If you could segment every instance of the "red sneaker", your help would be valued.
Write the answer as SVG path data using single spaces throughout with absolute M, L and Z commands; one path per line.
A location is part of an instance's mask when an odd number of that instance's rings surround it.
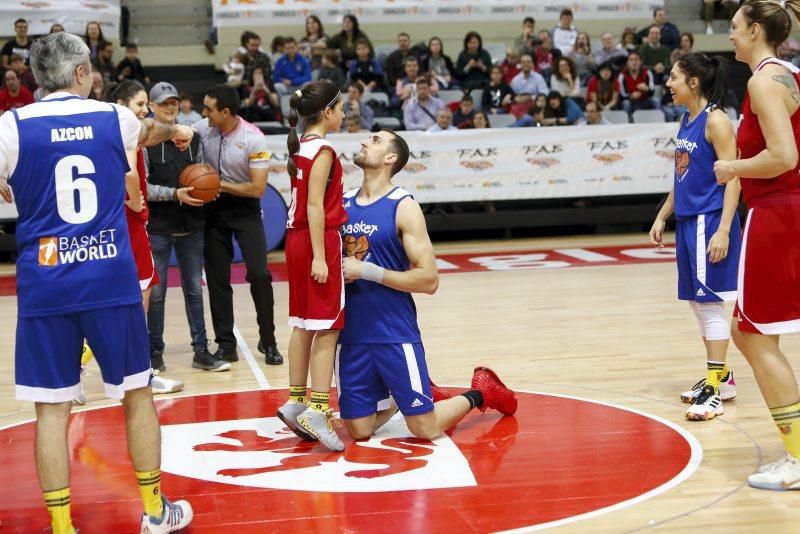
M 517 411 L 518 402 L 513 392 L 508 388 L 505 385 L 491 369 L 484 367 L 475 368 L 471 384 L 472 389 L 479 390 L 483 396 L 483 405 L 480 409 L 484 411 L 488 408 L 494 409 L 507 416 L 513 415 Z
M 439 387 L 431 380 L 430 383 L 432 394 L 432 398 L 434 403 L 451 398 L 453 396 L 449 392 Z

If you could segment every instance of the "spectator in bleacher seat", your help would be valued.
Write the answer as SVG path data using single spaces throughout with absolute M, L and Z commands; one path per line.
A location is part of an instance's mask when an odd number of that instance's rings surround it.
M 365 133 L 371 131 L 362 127 L 362 118 L 357 112 L 351 112 L 346 114 L 343 122 L 342 131 L 346 133 Z
M 650 26 L 647 39 L 640 45 L 639 52 L 644 66 L 652 70 L 655 83 L 659 85 L 664 82 L 665 77 L 671 68 L 670 57 L 672 51 L 660 43 L 660 29 L 655 25 Z
M 522 34 L 514 39 L 511 49 L 515 51 L 518 56 L 520 56 L 525 53 L 530 53 L 533 47 L 532 43 L 535 33 L 535 19 L 529 16 L 524 18 L 522 26 Z
M 674 65 L 677 61 L 686 55 L 693 53 L 694 37 L 692 33 L 688 32 L 683 32 L 680 37 L 680 45 L 678 49 L 673 50 L 670 56 L 670 64 Z
M 474 102 L 472 98 L 469 94 L 464 94 L 457 109 L 452 113 L 452 124 L 458 129 L 467 129 L 472 128 L 472 121 L 476 112 L 474 108 Z
M 719 8 L 719 14 L 726 20 L 731 21 L 739 7 L 740 1 L 738 0 L 703 0 L 704 6 L 704 19 L 706 27 L 706 34 L 710 35 L 714 33 L 712 25 L 714 18 L 715 9 Z
M 85 31 L 83 38 L 90 51 L 90 59 L 95 59 L 108 42 L 104 37 L 100 24 L 95 21 L 91 21 L 86 24 Z
M 32 41 L 28 36 L 28 22 L 24 19 L 20 18 L 14 21 L 14 28 L 15 36 L 7 41 L 0 50 L 0 66 L 2 66 L 2 70 L 9 68 L 10 62 L 10 55 L 17 54 L 23 57 L 26 65 L 30 64 L 29 58 Z
M 91 91 L 88 97 L 89 98 L 99 101 L 103 101 L 104 89 L 104 81 L 102 75 L 96 71 L 92 71 L 92 84 Z
M 444 131 L 454 131 L 458 129 L 453 124 L 453 114 L 446 106 L 437 112 L 435 124 L 430 127 L 426 131 L 430 133 L 436 133 Z
M 429 80 L 429 89 L 431 94 L 435 96 L 439 95 L 439 88 L 438 83 L 435 79 L 431 79 L 426 75 L 420 73 L 419 60 L 414 55 L 408 55 L 405 61 L 405 77 L 397 80 L 395 87 L 395 93 L 391 100 L 392 107 L 399 108 L 404 106 L 414 94 L 416 89 L 415 82 L 421 75 Z
M 10 63 L 9 68 L 17 73 L 22 85 L 28 89 L 32 94 L 37 90 L 38 86 L 32 73 L 29 68 L 25 65 L 23 57 L 18 54 L 12 54 L 10 58 Z
M 547 96 L 547 104 L 544 110 L 544 117 L 540 124 L 543 126 L 549 126 L 572 125 L 580 118 L 582 113 L 578 105 L 570 98 L 566 98 L 556 91 L 551 91 Z
M 324 32 L 324 28 L 319 18 L 315 15 L 311 14 L 306 17 L 305 24 L 305 35 L 299 42 L 299 52 L 305 57 L 310 60 L 312 71 L 320 68 L 322 55 L 329 46 L 330 39 Z
M 411 39 L 408 33 L 402 32 L 397 35 L 397 48 L 388 55 L 385 62 L 385 70 L 389 85 L 394 86 L 398 80 L 404 77 L 404 66 L 406 58 L 410 55 L 416 55 L 411 48 Z
M 613 77 L 613 70 L 610 62 L 605 62 L 599 66 L 597 74 L 590 79 L 587 88 L 587 102 L 595 103 L 600 107 L 601 111 L 607 111 L 617 109 L 620 101 L 620 97 L 619 80 Z
M 653 75 L 651 71 L 642 65 L 641 55 L 637 52 L 633 51 L 629 53 L 625 69 L 619 74 L 618 78 L 620 93 L 623 109 L 630 114 L 639 109 L 654 109 L 658 107 L 658 102 L 654 100 L 654 96 L 655 87 Z
M 247 53 L 245 60 L 245 69 L 243 77 L 244 80 L 251 80 L 255 69 L 260 68 L 267 79 L 272 79 L 272 64 L 268 55 L 261 48 L 261 37 L 250 31 L 244 31 L 240 38 L 240 45 L 246 49 Z
M 601 47 L 593 53 L 594 64 L 598 66 L 609 61 L 613 61 L 618 58 L 623 58 L 622 61 L 627 57 L 627 50 L 620 44 L 615 44 L 614 39 L 614 35 L 610 32 L 604 32 L 601 36 Z
M 626 27 L 623 31 L 620 40 L 620 48 L 626 52 L 626 54 L 632 51 L 638 51 L 639 45 L 637 42 L 637 36 L 634 28 Z
M 487 114 L 482 110 L 478 110 L 473 117 L 472 124 L 472 128 L 477 129 L 484 129 L 491 128 L 490 120 Z
M 482 38 L 478 32 L 470 31 L 465 35 L 463 48 L 458 57 L 456 67 L 456 75 L 460 82 L 461 87 L 465 90 L 477 89 L 481 89 L 488 85 L 489 79 L 488 74 L 492 64 L 491 58 L 489 54 L 482 46 Z
M 0 88 L 0 115 L 8 111 L 20 108 L 29 104 L 34 103 L 34 99 L 33 95 L 27 88 L 22 85 L 17 73 L 13 70 L 9 69 L 4 74 L 4 83 L 2 88 Z
M 198 112 L 193 109 L 193 97 L 188 92 L 181 92 L 179 95 L 179 110 L 176 119 L 177 124 L 187 125 L 191 125 L 203 118 Z
M 534 50 L 533 56 L 535 64 L 535 69 L 547 80 L 549 79 L 556 59 L 562 54 L 558 49 L 554 49 L 550 35 L 546 30 L 541 30 L 538 35 L 540 43 Z
M 416 95 L 410 98 L 403 110 L 403 120 L 406 130 L 426 130 L 435 124 L 437 114 L 440 110 L 446 107 L 442 100 L 431 95 L 429 82 L 427 78 L 423 77 L 419 77 L 416 81 Z
M 660 7 L 654 9 L 653 16 L 653 21 L 650 27 L 645 27 L 637 33 L 637 42 L 642 44 L 649 36 L 649 28 L 654 25 L 658 27 L 660 32 L 660 43 L 671 51 L 679 46 L 680 37 L 680 33 L 677 27 L 668 21 L 668 17 L 666 9 Z
M 541 124 L 544 119 L 544 112 L 547 105 L 547 94 L 538 94 L 531 102 L 527 110 L 519 116 L 517 120 L 509 126 L 514 128 L 521 127 L 526 127 L 541 126 Z
M 125 48 L 125 57 L 121 60 L 117 66 L 117 81 L 121 82 L 125 80 L 134 80 L 145 86 L 149 86 L 150 80 L 146 73 L 142 64 L 138 57 L 138 46 L 134 43 L 128 43 Z
M 296 40 L 292 37 L 286 37 L 283 56 L 276 62 L 273 74 L 273 80 L 276 92 L 280 95 L 284 95 L 292 93 L 311 81 L 311 70 L 309 62 L 297 53 L 297 45 Z
M 455 76 L 456 70 L 450 57 L 444 54 L 442 40 L 438 37 L 433 37 L 429 40 L 426 52 L 423 58 L 422 68 L 423 72 L 427 72 L 438 81 L 440 89 L 452 89 L 457 87 Z
M 570 54 L 574 46 L 579 31 L 573 25 L 573 14 L 572 10 L 568 8 L 564 8 L 560 13 L 559 19 L 559 23 L 553 30 L 552 35 L 553 47 L 559 50 L 564 55 Z
M 379 61 L 374 58 L 371 47 L 368 41 L 364 39 L 360 39 L 356 44 L 356 58 L 350 61 L 348 65 L 348 76 L 349 82 L 358 82 L 362 83 L 366 91 L 380 90 L 384 90 L 384 73 Z
M 577 71 L 574 62 L 568 56 L 562 56 L 556 62 L 555 68 L 550 80 L 550 87 L 551 91 L 556 91 L 564 97 L 583 97 L 583 92 L 580 86 L 580 80 L 577 75 Z
M 603 117 L 600 108 L 596 102 L 587 102 L 585 109 L 585 116 L 580 118 L 576 122 L 577 125 L 599 125 L 612 124 L 609 120 Z
M 508 49 L 507 52 L 506 57 L 500 65 L 503 75 L 503 81 L 509 85 L 514 78 L 521 70 L 519 64 L 521 55 L 517 53 L 515 49 Z
M 223 71 L 227 74 L 226 83 L 232 87 L 237 88 L 241 86 L 244 80 L 246 65 L 247 50 L 243 47 L 240 47 L 231 55 L 229 63 L 223 65 Z
M 51 25 L 51 26 L 48 33 L 50 34 L 54 33 L 63 32 L 65 31 L 63 25 L 62 25 L 58 23 L 55 23 Z
M 510 85 L 511 88 L 517 96 L 517 101 L 520 101 L 520 97 L 526 96 L 530 98 L 534 95 L 539 94 L 545 94 L 549 92 L 549 87 L 543 76 L 534 70 L 534 65 L 533 60 L 530 54 L 524 54 L 520 61 L 521 71 L 512 81 Z
M 337 50 L 327 50 L 323 52 L 321 65 L 317 72 L 317 76 L 316 79 L 320 81 L 326 80 L 332 83 L 342 90 L 346 84 L 345 76 L 338 64 L 339 54 Z
M 283 56 L 285 49 L 286 37 L 282 36 L 274 36 L 270 44 L 270 51 L 268 56 L 272 65 L 275 65 L 279 59 Z
M 793 37 L 791 37 L 784 41 L 778 49 L 777 57 L 782 60 L 789 62 L 797 66 L 800 62 L 800 41 Z
M 252 80 L 249 80 L 243 87 L 243 91 L 244 97 L 241 102 L 241 107 L 240 114 L 245 121 L 252 122 L 279 121 L 281 120 L 279 96 L 275 88 L 264 75 L 263 71 L 259 68 L 254 71 Z
M 329 48 L 335 49 L 339 50 L 341 58 L 342 65 L 346 66 L 348 62 L 356 58 L 356 54 L 355 50 L 356 44 L 360 39 L 365 39 L 369 44 L 371 55 L 375 56 L 371 42 L 365 33 L 360 30 L 358 20 L 356 15 L 348 14 L 343 17 L 341 32 L 334 36 L 330 39 Z
M 374 123 L 374 112 L 370 106 L 366 103 L 362 102 L 362 98 L 364 93 L 364 87 L 362 83 L 358 81 L 353 81 L 348 85 L 347 92 L 347 97 L 344 103 L 343 110 L 345 116 L 352 114 L 358 115 L 361 122 L 361 126 L 364 130 L 371 131 Z
M 93 70 L 100 72 L 103 78 L 105 83 L 118 79 L 117 78 L 116 68 L 113 59 L 114 45 L 107 41 L 101 50 L 100 48 L 97 57 L 91 59 Z
M 595 63 L 591 51 L 591 44 L 589 35 L 585 32 L 580 32 L 577 37 L 572 52 L 566 56 L 574 63 L 579 81 L 581 85 L 585 85 L 587 80 L 593 74 Z
M 490 82 L 488 86 L 484 88 L 482 96 L 482 109 L 492 114 L 506 114 L 515 94 L 513 90 L 503 79 L 502 67 L 495 65 L 490 72 Z

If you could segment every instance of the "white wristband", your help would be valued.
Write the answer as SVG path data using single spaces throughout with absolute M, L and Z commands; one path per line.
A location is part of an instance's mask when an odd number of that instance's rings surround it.
M 361 279 L 371 281 L 382 285 L 385 269 L 373 263 L 369 262 L 363 262 L 361 277 Z

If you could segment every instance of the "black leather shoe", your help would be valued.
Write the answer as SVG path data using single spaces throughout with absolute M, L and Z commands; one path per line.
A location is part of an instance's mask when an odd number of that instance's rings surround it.
M 265 363 L 269 365 L 281 365 L 284 361 L 283 357 L 277 348 L 277 344 L 273 344 L 265 348 L 262 342 L 259 342 L 258 346 L 258 350 L 265 355 Z
M 227 362 L 238 362 L 239 360 L 238 352 L 235 348 L 232 350 L 226 350 L 219 346 L 218 348 L 212 356 L 216 359 Z
M 155 351 L 151 351 L 151 368 L 162 372 L 166 370 L 166 367 L 163 358 L 163 351 L 153 350 Z

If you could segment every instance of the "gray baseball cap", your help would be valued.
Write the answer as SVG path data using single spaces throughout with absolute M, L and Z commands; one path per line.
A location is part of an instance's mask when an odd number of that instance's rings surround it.
M 157 104 L 161 104 L 169 98 L 174 98 L 178 99 L 179 95 L 176 89 L 172 84 L 165 82 L 158 82 L 150 89 L 149 96 L 149 100 Z

